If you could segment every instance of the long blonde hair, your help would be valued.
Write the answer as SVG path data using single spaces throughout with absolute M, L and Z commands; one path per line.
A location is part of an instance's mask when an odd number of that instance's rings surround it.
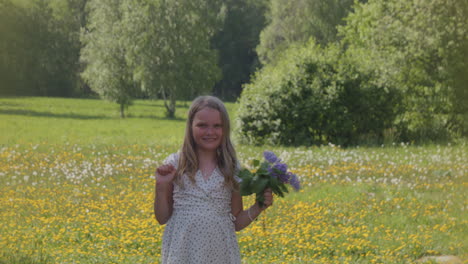
M 195 175 L 198 169 L 199 162 L 198 157 L 196 154 L 196 145 L 193 136 L 192 126 L 195 114 L 205 108 L 210 108 L 216 110 L 221 114 L 222 128 L 222 138 L 221 143 L 216 152 L 217 164 L 224 177 L 224 181 L 225 185 L 233 190 L 238 190 L 239 186 L 234 177 L 238 169 L 238 163 L 236 153 L 230 138 L 230 122 L 228 113 L 222 101 L 216 97 L 212 96 L 198 96 L 192 103 L 188 113 L 188 117 L 186 123 L 186 128 L 184 140 L 180 153 L 176 175 L 176 183 L 181 184 L 182 182 L 182 175 L 186 174 L 192 182 L 195 182 Z

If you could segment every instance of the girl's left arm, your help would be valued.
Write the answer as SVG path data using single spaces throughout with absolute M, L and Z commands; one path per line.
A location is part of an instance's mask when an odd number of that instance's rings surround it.
M 242 197 L 238 191 L 233 191 L 231 201 L 231 212 L 236 218 L 234 222 L 236 231 L 240 231 L 246 227 L 256 219 L 260 214 L 262 212 L 270 206 L 272 205 L 273 201 L 273 197 L 271 189 L 266 189 L 264 192 L 265 199 L 263 207 L 260 207 L 258 203 L 256 203 L 246 210 L 243 210 L 243 206 Z

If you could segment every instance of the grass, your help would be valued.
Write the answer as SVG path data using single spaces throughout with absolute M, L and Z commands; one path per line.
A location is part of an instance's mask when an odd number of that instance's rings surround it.
M 166 119 L 164 113 L 164 105 L 162 101 L 150 101 L 136 100 L 133 106 L 129 107 L 126 113 L 129 118 L 121 119 L 119 115 L 119 110 L 116 104 L 100 100 L 83 99 L 41 98 L 18 98 L 0 99 L 0 115 L 2 119 L 0 142 L 4 144 L 21 144 L 46 142 L 50 144 L 65 144 L 69 143 L 84 144 L 114 144 L 121 145 L 138 143 L 143 144 L 173 144 L 181 142 L 183 136 L 185 124 L 185 117 L 188 107 L 183 105 L 178 108 L 176 119 Z
M 120 120 L 117 105 L 96 100 L 46 98 L 0 98 L 0 242 L 0 263 L 158 263 L 163 227 L 157 225 L 152 212 L 154 169 L 168 154 L 177 150 L 182 139 L 185 125 L 183 118 L 187 108 L 182 104 L 178 109 L 175 121 L 164 118 L 162 101 L 137 101 L 128 109 L 129 118 Z M 256 222 L 237 234 L 244 263 L 413 263 L 418 258 L 428 255 L 457 255 L 464 260 L 468 260 L 468 222 L 466 193 L 468 164 L 467 144 L 436 146 L 413 146 L 399 143 L 391 146 L 342 149 L 334 145 L 319 147 L 301 148 L 237 146 L 241 162 L 247 167 L 252 159 L 259 159 L 263 150 L 268 147 L 290 164 L 290 169 L 301 177 L 303 189 L 275 202 Z M 236 108 L 235 104 L 227 104 L 233 117 Z M 253 202 L 253 197 L 246 197 L 244 202 L 246 206 Z

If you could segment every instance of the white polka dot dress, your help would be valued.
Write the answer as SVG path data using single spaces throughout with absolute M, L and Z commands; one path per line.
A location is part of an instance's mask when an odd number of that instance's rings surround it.
M 203 264 L 208 263 L 237 264 L 241 263 L 237 239 L 234 226 L 230 216 L 231 208 L 231 191 L 224 186 L 224 178 L 219 169 L 217 167 L 208 179 L 204 179 L 199 170 L 195 176 L 196 182 L 194 185 L 185 174 L 183 180 L 183 187 L 174 184 L 173 200 L 174 198 L 173 212 L 164 230 L 162 248 L 162 259 L 161 263 L 165 264 L 184 263 Z M 166 159 L 165 164 L 171 164 L 177 168 L 178 154 L 172 154 Z

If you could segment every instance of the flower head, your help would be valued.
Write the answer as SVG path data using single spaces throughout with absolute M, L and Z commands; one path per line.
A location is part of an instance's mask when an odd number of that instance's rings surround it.
M 279 171 L 283 174 L 285 174 L 287 172 L 287 168 L 288 168 L 287 164 L 281 163 L 275 163 L 277 164 L 273 165 L 273 168 Z
M 272 151 L 264 151 L 264 156 L 265 160 L 266 160 L 271 163 L 274 163 L 280 160 L 278 158 Z
M 273 165 L 274 166 L 268 168 L 268 170 L 269 174 L 273 177 L 280 178 L 280 181 L 286 175 L 287 169 L 287 164 L 281 163 L 277 163 Z
M 291 177 L 289 181 L 290 184 L 297 192 L 300 188 L 300 183 L 298 178 L 297 175 L 293 174 L 291 174 Z
M 281 175 L 279 175 L 278 179 L 279 177 L 280 182 L 284 183 L 288 183 L 290 180 L 293 174 L 290 172 L 286 173 Z

